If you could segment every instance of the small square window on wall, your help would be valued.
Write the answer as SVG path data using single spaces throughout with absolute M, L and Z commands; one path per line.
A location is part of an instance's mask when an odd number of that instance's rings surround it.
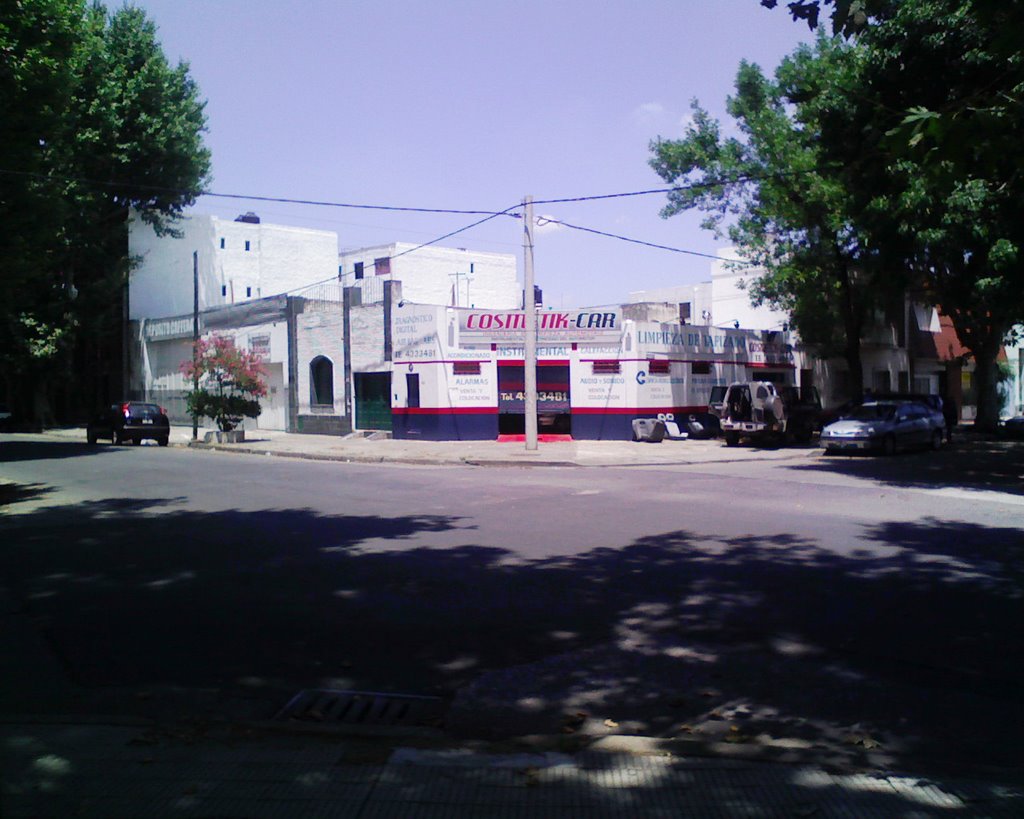
M 711 362 L 707 361 L 695 361 L 691 363 L 691 373 L 694 375 L 711 375 Z
M 461 361 L 453 363 L 453 375 L 479 375 L 481 372 L 481 365 L 479 361 Z
M 611 359 L 609 360 L 600 360 L 592 362 L 592 370 L 593 374 L 619 374 L 621 371 L 621 362 L 617 359 Z
M 381 276 L 390 275 L 391 271 L 390 261 L 391 261 L 390 257 L 382 257 L 374 259 L 374 274 L 377 276 Z
M 250 251 L 251 249 L 251 244 L 249 240 L 245 240 L 245 251 Z
M 360 261 L 354 263 L 354 277 L 356 280 L 360 280 L 364 278 L 364 263 Z
M 667 360 L 650 360 L 648 363 L 648 372 L 652 375 L 668 375 L 670 372 L 670 362 Z

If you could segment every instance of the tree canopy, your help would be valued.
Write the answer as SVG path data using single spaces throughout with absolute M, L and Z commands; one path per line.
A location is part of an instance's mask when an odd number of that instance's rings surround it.
M 1016 322 L 1024 320 L 1024 164 L 1018 141 L 1024 122 L 1024 52 L 1018 35 L 1024 28 L 1024 3 L 993 4 L 984 0 L 907 0 L 872 22 L 857 38 L 856 48 L 865 55 L 838 91 L 849 102 L 823 119 L 821 144 L 824 156 L 842 168 L 842 181 L 861 207 L 875 215 L 863 227 L 878 242 L 898 249 L 894 254 L 924 296 L 950 316 L 960 338 L 975 358 L 979 426 L 990 427 L 997 422 L 996 357 Z
M 156 38 L 156 28 L 141 10 L 126 6 L 111 14 L 99 3 L 86 5 L 85 0 L 22 0 L 0 6 L 0 182 L 0 266 L 0 363 L 9 386 L 18 378 L 19 390 L 8 389 L 23 412 L 29 412 L 26 380 L 40 388 L 47 377 L 81 371 L 85 358 L 93 371 L 99 358 L 110 382 L 119 381 L 119 335 L 122 324 L 122 290 L 128 271 L 126 218 L 132 208 L 159 230 L 167 230 L 207 183 L 211 158 L 201 139 L 206 126 L 203 101 L 185 63 L 171 67 Z M 109 396 L 81 396 L 88 403 Z
M 752 287 L 753 295 L 793 311 L 794 322 L 807 339 L 828 343 L 813 317 L 844 316 L 848 360 L 855 389 L 861 379 L 854 357 L 857 312 L 878 307 L 903 288 L 910 288 L 951 316 L 960 338 L 975 359 L 979 427 L 991 427 L 997 422 L 996 357 L 1015 324 L 1024 320 L 1024 156 L 1018 146 L 1024 122 L 1024 3 L 985 0 L 799 0 L 787 4 L 793 17 L 817 28 L 821 12 L 831 8 L 834 37 L 820 33 L 814 50 L 804 47 L 782 62 L 771 84 L 742 65 L 729 110 L 741 126 L 741 139 L 723 140 L 698 111 L 694 126 L 683 140 L 654 144 L 654 168 L 669 182 L 717 178 L 746 181 L 671 194 L 665 216 L 687 207 L 699 207 L 733 221 L 729 234 L 746 258 L 764 265 L 766 272 Z M 855 296 L 851 306 L 829 294 L 835 286 Z M 849 289 L 834 274 L 845 265 L 853 272 Z M 798 200 L 788 204 L 778 192 L 780 186 Z
M 850 46 L 821 36 L 814 47 L 803 47 L 779 66 L 773 80 L 765 76 L 759 67 L 743 62 L 737 73 L 735 94 L 727 100 L 727 110 L 737 125 L 739 136 L 724 138 L 719 124 L 695 101 L 692 122 L 683 140 L 659 140 L 652 144 L 652 166 L 665 181 L 677 186 L 661 214 L 666 217 L 694 207 L 708 214 L 703 226 L 727 235 L 741 258 L 762 271 L 747 281 L 755 303 L 767 302 L 789 314 L 804 341 L 820 345 L 827 354 L 844 356 L 851 374 L 851 390 L 859 392 L 863 385 L 860 343 L 866 321 L 875 307 L 884 307 L 888 281 L 882 276 L 884 257 L 859 228 L 857 207 L 833 166 L 824 159 L 820 144 L 823 97 L 806 94 L 806 83 L 813 79 L 820 94 L 826 96 L 857 55 Z M 798 104 L 795 89 L 804 95 Z

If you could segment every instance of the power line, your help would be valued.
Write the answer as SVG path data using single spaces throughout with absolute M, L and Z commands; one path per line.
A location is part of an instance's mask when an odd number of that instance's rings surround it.
M 34 172 L 20 171 L 0 168 L 0 174 L 27 177 L 51 181 L 75 182 L 108 187 L 126 188 L 143 191 L 216 198 L 324 207 L 400 212 L 464 215 L 483 215 L 494 216 L 503 215 L 508 211 L 438 208 L 431 208 L 339 202 L 216 192 L 206 190 L 197 192 L 173 188 L 131 183 L 106 181 L 77 177 L 63 177 Z
M 622 241 L 662 250 L 717 260 L 726 261 L 754 266 L 755 263 L 744 260 L 723 259 L 716 255 L 662 245 L 607 232 L 585 227 L 546 217 L 537 217 L 538 225 L 542 219 L 544 224 L 555 224 L 571 229 L 615 239 Z
M 440 214 L 497 216 L 507 214 L 511 209 L 501 211 L 470 209 L 432 208 L 342 202 L 219 192 L 206 190 L 198 192 L 166 187 L 120 182 L 106 181 L 77 177 L 61 177 L 36 172 L 18 171 L 0 168 L 0 174 L 29 177 L 53 181 L 78 182 L 110 187 L 125 187 L 142 191 L 181 194 L 227 199 L 312 206 L 384 211 Z M 607 194 L 534 200 L 534 204 L 557 204 L 604 200 L 670 193 L 758 181 L 817 172 L 819 167 L 789 172 L 758 175 L 753 174 L 661 188 Z
M 511 211 L 517 209 L 522 206 L 518 204 L 505 209 L 504 211 L 492 213 L 484 218 L 464 227 L 412 248 L 401 252 L 390 258 L 396 258 L 416 251 L 466 231 L 500 216 L 509 215 Z
M 341 202 L 201 191 L 195 196 L 310 206 L 400 212 L 463 215 L 482 215 L 484 218 L 390 257 L 395 259 L 469 230 L 500 216 L 509 215 L 523 205 L 518 204 L 501 211 L 412 207 Z M 561 204 L 604 200 L 687 191 L 733 184 L 738 184 L 816 172 L 816 168 L 779 174 L 747 175 L 662 188 L 607 194 L 534 200 L 534 204 Z M 39 173 L 4 169 L 0 168 L 0 174 L 64 181 L 81 182 L 111 187 L 128 187 L 136 190 L 193 195 L 191 191 L 155 186 L 109 182 L 70 177 L 57 177 Z M 552 219 L 545 219 L 546 223 L 558 224 L 568 228 L 661 250 L 717 260 L 719 256 L 649 242 Z M 732 260 L 738 263 L 753 264 L 742 260 Z
M 535 200 L 534 204 L 558 204 L 594 201 L 687 191 L 751 182 L 762 181 L 806 174 L 821 171 L 820 167 L 777 173 L 742 175 L 730 178 L 716 179 L 662 188 L 607 194 L 539 200 Z
M 471 210 L 436 208 L 427 208 L 395 206 L 360 204 L 324 201 L 232 194 L 205 191 L 198 195 L 208 197 L 312 206 L 399 212 L 465 215 L 487 215 L 491 217 L 502 215 L 506 212 L 498 212 L 486 210 Z

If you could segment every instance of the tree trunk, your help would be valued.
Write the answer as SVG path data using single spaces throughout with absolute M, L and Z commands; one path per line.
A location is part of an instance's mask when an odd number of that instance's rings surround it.
M 864 378 L 861 354 L 861 344 L 862 320 L 854 300 L 853 285 L 848 267 L 842 264 L 839 278 L 841 291 L 841 310 L 844 332 L 844 356 L 850 375 L 850 398 L 858 399 L 864 394 Z
M 977 396 L 977 414 L 975 420 L 975 429 L 987 432 L 994 432 L 998 426 L 1000 406 L 998 391 L 997 367 L 996 360 L 1001 346 L 997 342 L 980 345 L 980 349 L 974 351 L 975 363 L 975 384 Z
M 850 375 L 850 388 L 852 393 L 851 398 L 860 398 L 864 393 L 864 384 L 863 363 L 861 357 L 860 340 L 859 335 L 847 336 L 845 347 L 844 356 Z

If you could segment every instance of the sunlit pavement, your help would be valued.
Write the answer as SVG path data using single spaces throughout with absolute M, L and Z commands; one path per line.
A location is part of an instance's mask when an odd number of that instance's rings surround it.
M 0 809 L 4 817 L 322 817 L 588 817 L 856 817 L 1019 816 L 1024 808 L 1024 794 L 1019 787 L 952 780 L 939 781 L 886 774 L 831 773 L 814 766 L 749 763 L 719 758 L 686 758 L 664 753 L 656 755 L 598 748 L 571 754 L 554 751 L 483 752 L 472 748 L 426 749 L 392 748 L 355 739 L 270 735 L 247 729 L 215 731 L 198 726 L 163 731 L 137 726 L 3 724 L 3 798 Z
M 170 444 L 263 455 L 368 463 L 504 466 L 631 466 L 729 462 L 748 459 L 769 460 L 789 460 L 821 457 L 821 451 L 813 445 L 770 448 L 750 446 L 727 447 L 721 440 L 665 440 L 657 444 L 626 441 L 561 441 L 540 443 L 536 450 L 528 451 L 523 442 L 471 441 L 444 442 L 294 434 L 271 430 L 248 430 L 243 442 L 226 444 L 204 443 L 205 430 L 200 430 L 195 442 L 190 427 L 172 427 Z M 43 435 L 64 440 L 86 441 L 83 428 L 50 429 Z M 97 446 L 110 446 L 106 441 Z

